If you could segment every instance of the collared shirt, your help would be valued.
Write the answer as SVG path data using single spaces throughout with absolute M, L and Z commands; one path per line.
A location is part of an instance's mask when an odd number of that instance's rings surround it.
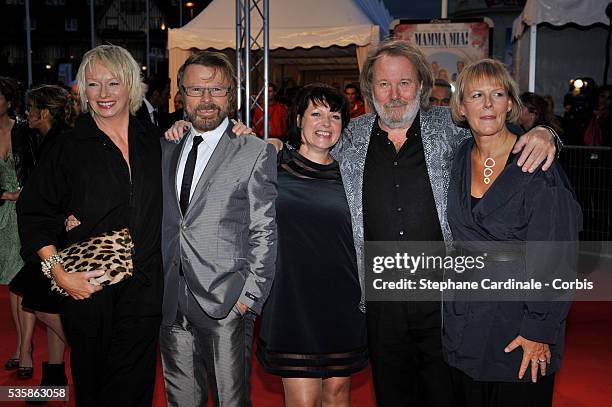
M 193 145 L 193 140 L 196 135 L 203 137 L 203 141 L 199 144 L 195 168 L 190 193 L 190 200 L 196 188 L 199 180 L 218 143 L 228 127 L 229 121 L 226 117 L 221 124 L 216 128 L 210 131 L 199 133 L 192 127 L 190 132 L 187 134 L 183 149 L 180 156 L 179 161 L 176 181 L 177 189 L 177 197 L 180 197 L 182 181 L 188 155 Z
M 364 236 L 366 241 L 442 241 L 443 237 L 427 169 L 421 135 L 419 114 L 407 132 L 407 138 L 400 150 L 396 151 L 394 144 L 388 139 L 388 134 L 379 127 L 377 118 L 373 127 L 366 158 L 363 183 Z
M 153 124 L 158 125 L 157 120 L 155 116 L 156 108 L 145 98 L 143 100 L 151 121 Z

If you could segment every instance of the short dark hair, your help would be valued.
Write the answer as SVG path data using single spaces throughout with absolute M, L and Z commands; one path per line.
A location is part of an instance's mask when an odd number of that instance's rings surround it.
M 437 87 L 446 87 L 450 89 L 452 89 L 450 83 L 443 79 L 436 79 L 434 83 L 434 86 Z
M 524 107 L 526 107 L 530 112 L 535 114 L 536 116 L 534 120 L 533 127 L 540 125 L 546 125 L 550 126 L 558 133 L 562 134 L 562 126 L 544 97 L 532 92 L 524 92 L 519 96 Z
M 7 103 L 11 103 L 8 109 L 9 115 L 13 114 L 15 107 L 19 100 L 20 99 L 19 88 L 17 81 L 11 78 L 7 77 L 0 76 L 0 92 L 4 97 Z
M 200 65 L 212 68 L 224 76 L 229 81 L 228 100 L 228 105 L 230 113 L 234 112 L 236 108 L 236 101 L 237 97 L 236 90 L 236 81 L 234 68 L 228 57 L 223 53 L 211 51 L 197 51 L 188 58 L 179 69 L 177 76 L 177 81 L 179 89 L 184 100 L 186 100 L 186 95 L 184 94 L 183 79 L 186 68 L 190 65 Z
M 311 102 L 314 105 L 327 105 L 332 112 L 340 112 L 342 119 L 342 131 L 346 128 L 350 119 L 350 113 L 348 101 L 344 95 L 337 89 L 326 84 L 320 83 L 314 83 L 305 86 L 299 90 L 295 98 L 287 119 L 288 134 L 287 143 L 297 149 L 302 144 L 301 135 L 301 130 L 298 124 L 297 116 L 302 116 Z
M 359 96 L 361 92 L 359 87 L 357 84 L 353 83 L 348 83 L 344 88 L 345 93 L 347 89 L 355 89 L 356 92 Z

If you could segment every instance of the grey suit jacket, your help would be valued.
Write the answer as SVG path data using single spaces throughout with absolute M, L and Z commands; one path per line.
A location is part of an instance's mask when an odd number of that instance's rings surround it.
M 358 271 L 362 294 L 360 309 L 365 312 L 364 265 L 364 237 L 363 214 L 363 177 L 369 142 L 376 114 L 370 113 L 351 120 L 338 143 L 333 149 L 332 154 L 339 164 L 352 220 L 352 225 L 357 257 Z M 452 121 L 449 108 L 441 107 L 434 107 L 420 110 L 420 121 L 425 159 L 443 235 L 446 242 L 452 242 L 452 237 L 446 214 L 447 194 L 454 153 L 463 140 L 470 136 L 469 130 L 456 126 Z
M 162 141 L 163 212 L 162 245 L 164 279 L 163 324 L 171 324 L 175 320 L 178 303 L 179 264 L 182 266 L 187 285 L 206 314 L 215 318 L 224 318 L 238 300 L 258 314 L 269 293 L 275 271 L 276 249 L 275 199 L 277 194 L 276 153 L 274 148 L 256 137 L 237 137 L 228 126 L 212 155 L 197 185 L 185 215 L 180 210 L 176 177 L 179 158 L 182 150 L 192 148 L 183 144 L 186 137 L 178 144 Z

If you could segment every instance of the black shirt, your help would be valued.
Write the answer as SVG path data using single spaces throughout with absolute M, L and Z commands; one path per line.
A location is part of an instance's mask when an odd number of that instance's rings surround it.
M 367 153 L 364 173 L 363 188 L 364 236 L 366 241 L 442 241 L 443 238 L 426 164 L 420 129 L 420 118 L 418 114 L 407 133 L 407 138 L 398 153 L 387 133 L 378 126 L 378 117 L 374 123 Z
M 135 249 L 133 259 L 136 272 L 159 272 L 162 207 L 161 176 L 161 149 L 157 129 L 151 124 L 140 122 L 132 116 L 129 121 L 128 136 L 131 175 L 120 151 L 105 133 L 99 129 L 90 114 L 83 114 L 78 117 L 73 130 L 67 133 L 49 148 L 40 161 L 23 190 L 17 205 L 19 229 L 24 257 L 35 258 L 37 250 L 47 245 L 59 246 L 58 239 L 64 228 L 64 220 L 72 213 L 82 224 L 67 233 L 67 245 L 107 232 L 128 227 L 134 241 Z

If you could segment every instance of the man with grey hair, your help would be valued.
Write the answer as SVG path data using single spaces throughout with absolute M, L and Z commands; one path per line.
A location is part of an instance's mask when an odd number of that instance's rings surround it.
M 201 51 L 190 56 L 179 70 L 178 83 L 183 97 L 185 113 L 191 125 L 191 131 L 177 144 L 163 142 L 162 153 L 163 216 L 162 231 L 162 249 L 164 272 L 163 316 L 160 341 L 168 404 L 172 406 L 207 406 L 209 384 L 215 406 L 250 406 L 249 382 L 254 318 L 261 310 L 270 290 L 275 269 L 276 247 L 275 199 L 276 195 L 276 155 L 273 147 L 254 137 L 238 137 L 233 131 L 228 117 L 235 109 L 236 87 L 232 65 L 223 53 Z
M 362 293 L 361 309 L 365 312 L 364 261 L 364 241 L 451 241 L 452 237 L 446 216 L 447 191 L 453 153 L 462 141 L 469 136 L 469 131 L 453 125 L 449 108 L 428 106 L 433 82 L 431 67 L 419 49 L 404 41 L 389 40 L 379 44 L 366 59 L 361 74 L 361 89 L 368 103 L 376 111 L 352 120 L 333 152 L 339 163 L 351 213 Z M 446 407 L 454 405 L 449 369 L 443 360 L 441 345 L 441 314 L 439 301 L 421 302 L 367 302 L 367 315 L 370 356 L 378 406 L 411 406 Z M 519 164 L 526 170 L 533 171 L 547 157 L 546 169 L 554 159 L 555 147 L 547 130 L 538 129 L 520 138 L 514 152 L 524 149 Z

